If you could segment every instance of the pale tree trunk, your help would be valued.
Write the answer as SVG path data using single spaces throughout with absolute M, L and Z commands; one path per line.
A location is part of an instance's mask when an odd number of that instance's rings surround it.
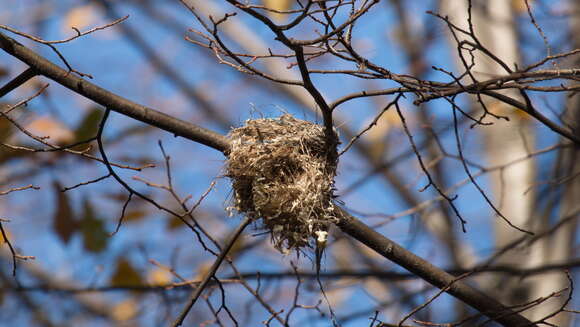
M 574 246 L 578 212 L 580 212 L 580 179 L 573 178 L 563 186 L 560 207 L 559 219 L 561 220 L 576 216 L 571 223 L 557 230 L 550 238 L 545 240 L 545 250 L 542 264 L 559 264 L 567 262 L 574 257 Z M 535 289 L 535 297 L 544 296 L 567 287 L 569 283 L 563 272 L 555 271 L 542 275 L 542 281 Z M 559 177 L 570 177 L 580 171 L 580 151 L 576 148 L 565 148 L 560 154 L 561 173 Z M 566 104 L 567 108 L 563 117 L 564 121 L 570 124 L 575 130 L 576 135 L 580 134 L 580 97 L 577 93 L 575 96 L 570 97 Z M 572 49 L 580 49 L 580 3 L 572 0 L 572 14 L 570 24 L 570 34 L 572 38 Z M 551 313 L 559 310 L 566 298 L 567 293 L 562 296 L 553 298 L 534 312 L 533 319 L 541 319 Z M 570 315 L 560 314 L 547 321 L 558 326 L 565 326 L 570 325 Z M 580 67 L 580 59 L 577 55 L 570 63 L 572 67 Z
M 464 268 L 472 266 L 476 263 L 475 254 L 470 245 L 459 243 L 456 233 L 460 233 L 460 229 L 456 228 L 457 220 L 450 208 L 444 203 L 440 207 L 422 212 L 420 218 L 427 230 L 447 246 L 449 253 L 449 259 L 453 266 Z M 397 32 L 396 39 L 405 52 L 405 56 L 408 60 L 409 72 L 412 76 L 423 79 L 429 70 L 423 52 L 425 37 L 424 32 L 415 31 L 412 25 L 414 13 L 406 8 L 405 0 L 389 0 L 398 18 L 398 25 L 394 28 Z M 441 163 L 433 165 L 431 169 L 434 180 L 442 189 L 447 189 L 444 167 Z M 431 122 L 430 111 L 427 105 L 422 105 L 417 112 L 418 125 L 430 126 Z M 435 160 L 442 154 L 436 142 L 430 142 L 426 149 L 426 161 Z
M 515 108 L 488 98 L 482 98 L 488 110 L 497 115 L 509 117 L 510 121 L 488 117 L 487 122 L 493 122 L 493 126 L 484 126 L 478 127 L 484 139 L 488 164 L 492 166 L 502 165 L 526 156 L 534 148 L 534 138 L 533 131 L 528 119 L 517 113 Z M 526 160 L 510 166 L 503 170 L 489 175 L 491 185 L 490 192 L 495 204 L 502 214 L 516 226 L 529 230 L 537 230 L 539 226 L 531 220 L 534 197 L 533 186 L 535 171 L 534 160 Z M 515 71 L 515 63 L 519 63 L 518 42 L 511 1 L 499 0 L 488 0 L 484 1 L 473 1 L 472 19 L 475 35 L 484 46 Z M 504 304 L 522 304 L 537 295 L 537 280 L 515 278 L 506 276 L 496 275 L 496 277 L 485 281 L 484 287 L 495 294 Z M 523 250 L 514 250 L 500 257 L 496 264 L 514 265 L 522 268 L 538 263 L 538 259 L 544 257 L 544 244 L 538 242 L 530 248 Z M 475 64 L 471 70 L 476 78 L 480 80 L 508 73 L 502 67 L 480 51 L 475 51 Z M 469 31 L 468 18 L 468 1 L 442 0 L 441 7 L 443 16 L 448 15 L 453 23 Z M 522 234 L 494 215 L 493 220 L 495 235 L 495 248 L 501 248 Z M 514 98 L 519 98 L 516 92 L 503 93 Z M 481 103 L 474 97 L 473 105 L 482 107 Z M 468 52 L 464 51 L 465 58 L 470 59 Z M 454 38 L 452 46 L 456 46 Z M 465 39 L 465 35 L 458 36 Z M 471 38 L 466 39 L 473 42 Z

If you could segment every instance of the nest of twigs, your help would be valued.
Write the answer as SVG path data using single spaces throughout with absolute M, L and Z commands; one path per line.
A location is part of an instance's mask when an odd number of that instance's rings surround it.
M 229 133 L 231 145 L 226 166 L 226 176 L 232 179 L 233 195 L 233 203 L 230 209 L 256 219 L 260 223 L 259 227 L 270 233 L 275 247 L 283 253 L 312 246 L 315 240 L 325 239 L 329 225 L 336 222 L 336 218 L 333 214 L 333 183 L 336 170 L 336 146 L 328 147 L 323 126 L 294 118 L 288 113 L 278 118 L 247 120 L 245 126 L 234 129 Z

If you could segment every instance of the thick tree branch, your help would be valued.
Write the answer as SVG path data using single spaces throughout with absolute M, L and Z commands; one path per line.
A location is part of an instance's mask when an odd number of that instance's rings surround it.
M 338 227 L 345 233 L 371 248 L 381 255 L 420 277 L 431 284 L 441 289 L 447 288 L 446 292 L 473 307 L 491 319 L 496 321 L 504 326 L 536 326 L 532 322 L 481 292 L 475 289 L 456 277 L 436 267 L 427 261 L 415 255 L 394 242 L 385 237 L 346 212 L 339 208 L 336 213 L 341 218 Z
M 497 99 L 515 107 L 527 113 L 539 121 L 554 132 L 575 143 L 580 145 L 580 139 L 575 135 L 573 131 L 566 130 L 550 120 L 530 105 L 519 101 L 510 97 L 494 91 L 483 91 L 481 93 Z
M 0 98 L 22 85 L 32 78 L 38 74 L 33 70 L 34 69 L 29 68 L 23 72 L 9 82 L 7 84 L 0 88 Z
M 213 120 L 227 131 L 231 125 L 230 121 L 225 116 L 220 114 L 220 110 L 211 103 L 208 98 L 207 93 L 194 87 L 185 77 L 186 72 L 175 69 L 159 55 L 155 48 L 147 42 L 140 31 L 129 24 L 125 23 L 118 26 L 120 30 L 133 46 L 163 75 L 174 84 L 173 85 L 193 102 L 197 104 L 198 109 L 204 113 L 209 118 Z M 113 18 L 120 16 L 116 12 L 114 4 L 108 1 L 98 0 L 97 3 L 102 6 L 107 15 Z
M 148 107 L 140 105 L 106 90 L 81 78 L 49 61 L 3 33 L 0 33 L 0 48 L 28 65 L 38 73 L 97 103 L 114 111 L 169 132 L 216 149 L 222 152 L 227 152 L 229 148 L 228 142 L 226 137 L 210 130 L 176 118 Z

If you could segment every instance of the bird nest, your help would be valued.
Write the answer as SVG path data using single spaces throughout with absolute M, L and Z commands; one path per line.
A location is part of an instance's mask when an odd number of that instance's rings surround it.
M 333 215 L 333 183 L 336 170 L 336 147 L 327 145 L 325 132 L 323 126 L 297 119 L 287 113 L 278 118 L 247 120 L 245 126 L 234 129 L 229 133 L 231 145 L 226 166 L 226 176 L 232 179 L 233 195 L 233 202 L 229 210 L 244 214 L 258 221 L 261 228 L 270 233 L 275 247 L 284 253 L 312 246 L 314 240 L 325 241 L 329 225 L 338 219 Z

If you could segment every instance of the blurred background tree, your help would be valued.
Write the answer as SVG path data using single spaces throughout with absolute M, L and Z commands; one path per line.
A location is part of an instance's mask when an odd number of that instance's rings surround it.
M 580 185 L 578 179 L 580 40 L 580 4 L 574 0 L 280 1 L 127 0 L 123 1 L 0 1 L 0 111 L 0 222 L 2 229 L 0 284 L 0 326 L 177 326 L 179 313 L 188 313 L 184 325 L 360 326 L 491 325 L 517 326 L 521 322 L 553 326 L 577 326 L 578 301 L 573 291 L 580 262 L 577 258 Z M 229 143 L 222 135 L 252 119 L 279 117 L 286 113 L 337 130 L 341 142 L 335 194 L 341 222 L 331 228 L 318 275 L 314 249 L 282 255 L 256 221 L 230 242 L 243 217 L 227 215 L 234 197 L 223 167 Z M 214 276 L 214 264 L 227 244 L 233 246 Z M 30 55 L 35 52 L 65 70 L 58 72 Z M 488 296 L 469 301 L 471 286 Z M 344 211 L 360 219 L 372 229 L 343 216 Z M 186 307 L 197 289 L 200 297 L 191 308 Z M 95 84 L 112 93 L 103 93 L 79 79 Z M 111 111 L 104 126 L 104 105 Z M 428 262 L 415 262 L 412 252 Z

